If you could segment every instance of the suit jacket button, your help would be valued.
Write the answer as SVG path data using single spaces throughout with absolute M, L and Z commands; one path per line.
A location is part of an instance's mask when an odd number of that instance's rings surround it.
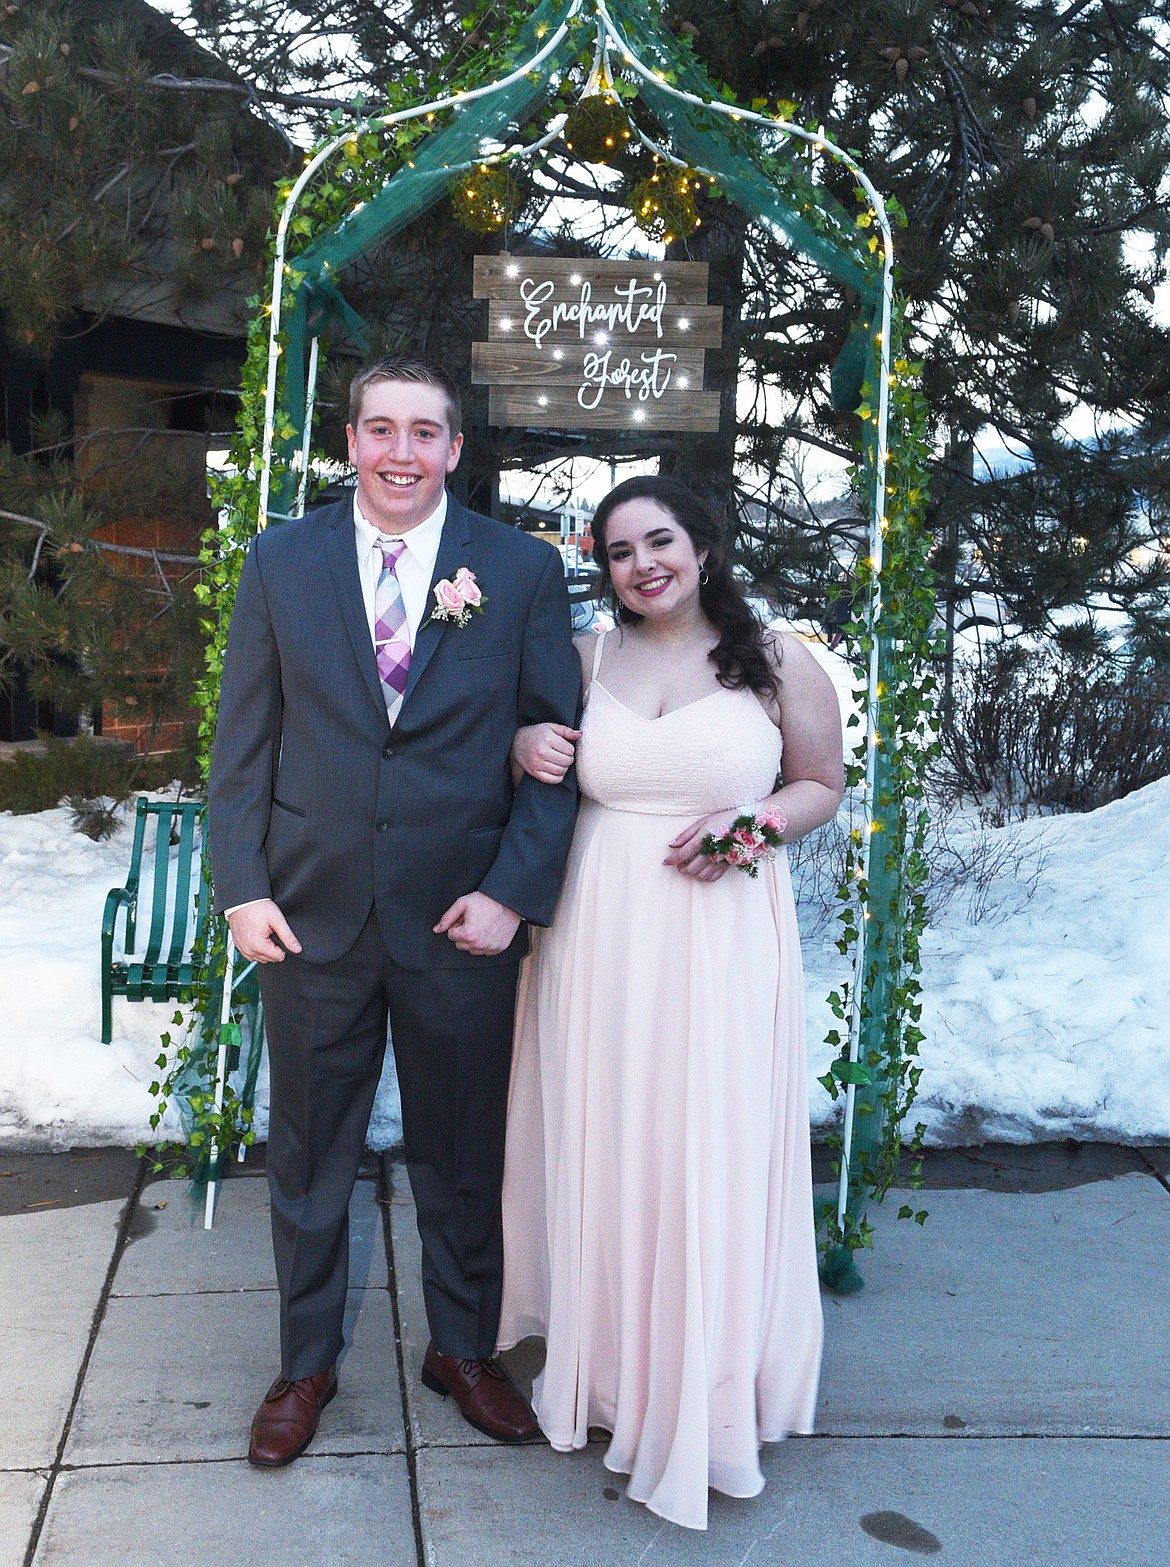
M 386 833 L 389 829 L 390 823 L 386 820 L 379 820 L 376 824 L 376 829 L 378 833 Z
M 381 754 L 384 759 L 392 759 L 395 754 L 394 746 L 390 743 L 386 743 L 382 748 Z

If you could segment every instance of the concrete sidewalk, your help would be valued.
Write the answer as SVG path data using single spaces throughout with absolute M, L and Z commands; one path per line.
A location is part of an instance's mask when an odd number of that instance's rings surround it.
M 624 1498 L 623 1480 L 604 1469 L 602 1443 L 573 1456 L 491 1445 L 417 1382 L 425 1337 L 413 1211 L 402 1167 L 371 1162 L 354 1194 L 348 1345 L 340 1388 L 309 1454 L 285 1472 L 254 1472 L 242 1458 L 251 1411 L 277 1367 L 277 1306 L 260 1161 L 224 1186 L 215 1231 L 205 1233 L 183 1183 L 148 1182 L 133 1156 L 112 1150 L 0 1158 L 0 1567 L 171 1567 L 176 1560 L 229 1561 L 236 1567 L 499 1567 L 654 1567 L 674 1563 L 764 1567 L 880 1567 L 925 1554 L 970 1567 L 1161 1567 L 1170 1546 L 1170 1385 L 1166 1334 L 1170 1244 L 1170 1151 L 1048 1147 L 935 1154 L 928 1160 L 927 1227 L 895 1222 L 896 1201 L 879 1213 L 877 1251 L 863 1262 L 868 1287 L 853 1299 L 826 1298 L 826 1347 L 817 1435 L 765 1449 L 766 1492 L 750 1503 L 714 1497 L 706 1535 L 675 1529 Z M 522 1383 L 540 1366 L 535 1343 L 509 1357 Z

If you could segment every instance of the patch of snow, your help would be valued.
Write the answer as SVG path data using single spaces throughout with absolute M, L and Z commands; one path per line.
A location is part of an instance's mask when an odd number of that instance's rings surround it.
M 116 835 L 99 844 L 74 830 L 66 807 L 29 815 L 0 814 L 0 1147 L 58 1149 L 106 1144 L 132 1146 L 151 1137 L 149 1118 L 155 1106 L 148 1087 L 158 1074 L 154 1062 L 176 1005 L 113 999 L 113 1043 L 101 1044 L 99 961 L 102 914 L 108 890 L 125 884 L 133 833 L 133 808 L 126 809 Z M 370 1130 L 371 1147 L 392 1146 L 402 1135 L 396 1085 L 391 1067 L 384 1076 Z M 153 845 L 149 828 L 141 873 L 136 953 L 143 952 L 149 927 Z M 266 1133 L 266 1074 L 261 1075 L 257 1135 Z M 172 1109 L 163 1125 L 164 1136 L 180 1136 L 178 1117 Z M 125 924 L 119 915 L 115 950 L 118 955 Z
M 1091 814 L 1044 817 L 1011 826 L 1018 852 L 1003 859 L 983 900 L 995 917 L 971 924 L 968 899 L 954 895 L 924 939 L 923 1081 L 910 1120 L 925 1120 L 931 1144 L 958 1145 L 989 1140 L 1025 1142 L 1069 1137 L 1126 1142 L 1170 1141 L 1170 966 L 1164 950 L 1170 926 L 1170 781 L 1169 777 Z M 125 823 L 108 842 L 96 844 L 72 830 L 67 809 L 0 820 L 0 1147 L 60 1147 L 113 1143 L 131 1146 L 148 1136 L 154 1058 L 174 1007 L 115 999 L 113 1045 L 100 1043 L 99 933 L 106 892 L 125 881 L 132 834 Z M 823 1133 L 840 1113 L 814 1079 L 826 1071 L 834 1053 L 822 1042 L 833 1021 L 823 997 L 844 975 L 828 930 L 805 943 L 813 1126 Z M 401 1135 L 397 1093 L 390 1052 L 368 1139 L 373 1147 L 391 1146 Z M 262 1075 L 257 1131 L 264 1135 L 266 1076 Z M 1021 895 L 1020 876 L 1033 879 L 1039 862 L 1038 884 L 1030 897 Z M 144 856 L 142 884 L 148 900 L 150 854 Z
M 1043 817 L 988 832 L 1014 835 L 1018 853 L 1004 862 L 983 899 L 995 917 L 971 924 L 961 895 L 946 904 L 923 942 L 922 1080 L 908 1122 L 925 1121 L 928 1143 L 939 1145 L 1079 1139 L 1137 1143 L 1170 1141 L 1170 965 L 1165 954 L 1170 922 L 1170 777 L 1093 812 Z M 805 943 L 811 1076 L 823 1075 L 835 1053 L 822 1042 L 834 1022 L 822 997 L 846 976 L 830 935 Z M 814 1080 L 810 1098 L 814 1128 L 826 1130 L 841 1112 Z M 1031 897 L 1020 896 L 1019 870 L 1038 883 Z

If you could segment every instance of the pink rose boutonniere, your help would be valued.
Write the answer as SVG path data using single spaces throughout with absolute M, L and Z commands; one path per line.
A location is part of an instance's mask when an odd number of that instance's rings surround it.
M 450 621 L 460 628 L 467 626 L 473 613 L 481 613 L 488 600 L 478 585 L 475 575 L 466 567 L 460 567 L 452 579 L 445 578 L 436 583 L 433 590 L 435 602 L 429 619 L 439 621 Z

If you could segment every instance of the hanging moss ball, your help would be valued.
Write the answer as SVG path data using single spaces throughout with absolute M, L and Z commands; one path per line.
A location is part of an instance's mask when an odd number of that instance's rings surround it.
M 694 199 L 704 183 L 696 171 L 660 163 L 652 173 L 632 187 L 626 200 L 640 229 L 651 239 L 665 243 L 689 234 L 702 224 Z
M 616 95 L 597 93 L 580 100 L 569 113 L 564 130 L 564 140 L 569 151 L 584 162 L 604 164 L 629 145 L 632 133 L 623 104 Z
M 519 215 L 527 201 L 527 187 L 505 167 L 498 165 L 482 165 L 451 191 L 453 210 L 458 221 L 474 232 L 486 234 L 500 230 Z

